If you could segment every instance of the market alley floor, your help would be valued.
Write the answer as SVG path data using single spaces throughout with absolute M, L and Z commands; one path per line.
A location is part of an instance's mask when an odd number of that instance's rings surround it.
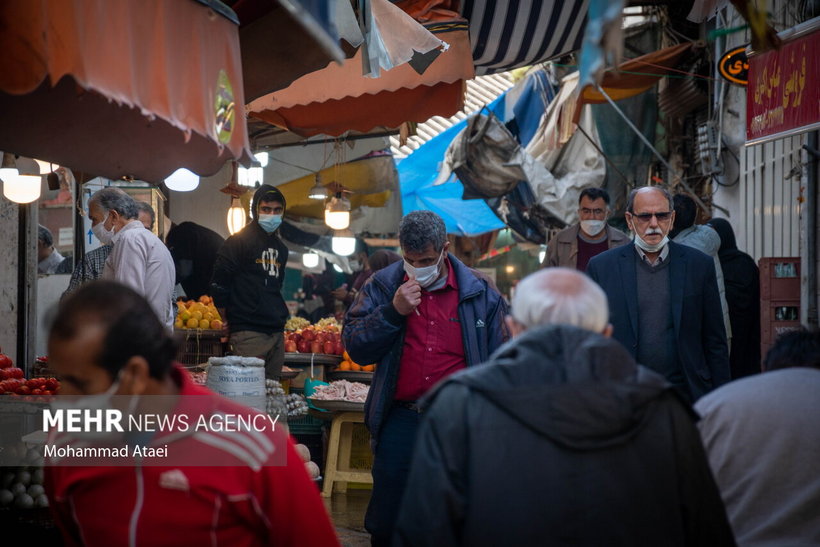
M 334 493 L 331 498 L 325 498 L 325 503 L 336 529 L 341 544 L 345 547 L 365 547 L 370 545 L 370 537 L 364 528 L 364 518 L 371 491 L 349 489 L 346 494 Z

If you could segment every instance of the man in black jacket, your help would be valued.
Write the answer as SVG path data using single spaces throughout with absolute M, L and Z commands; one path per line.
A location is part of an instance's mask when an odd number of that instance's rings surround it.
M 424 411 L 394 539 L 396 545 L 608 545 L 735 545 L 726 514 L 694 423 L 695 417 L 663 377 L 637 364 L 619 343 L 609 338 L 607 301 L 603 291 L 582 274 L 567 268 L 544 269 L 524 279 L 517 287 L 508 324 L 516 339 L 499 349 L 486 365 L 464 370 L 445 379 L 422 403 Z
M 264 184 L 256 190 L 251 204 L 252 222 L 236 234 L 228 238 L 218 252 L 211 283 L 211 294 L 221 316 L 226 318 L 233 352 L 238 355 L 262 358 L 266 364 L 266 378 L 279 378 L 284 358 L 283 329 L 289 313 L 281 292 L 289 250 L 276 234 L 284 214 L 286 203 L 284 196 L 277 188 Z

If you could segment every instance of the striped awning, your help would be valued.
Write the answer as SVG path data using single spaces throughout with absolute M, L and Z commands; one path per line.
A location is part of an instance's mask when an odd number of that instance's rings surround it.
M 502 2 L 495 0 L 463 0 L 460 14 L 469 21 L 469 31 L 476 74 L 487 74 L 506 71 L 515 68 L 539 63 L 580 49 L 586 22 L 588 0 L 510 0 Z

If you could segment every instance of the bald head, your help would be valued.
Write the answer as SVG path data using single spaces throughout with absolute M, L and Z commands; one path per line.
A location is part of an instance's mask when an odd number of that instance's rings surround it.
M 521 331 L 541 325 L 558 324 L 571 325 L 598 333 L 604 332 L 608 326 L 608 308 L 607 299 L 601 288 L 586 276 L 572 269 L 564 268 L 548 268 L 536 272 L 526 277 L 517 285 L 512 304 L 512 317 L 518 328 L 511 324 L 512 331 Z

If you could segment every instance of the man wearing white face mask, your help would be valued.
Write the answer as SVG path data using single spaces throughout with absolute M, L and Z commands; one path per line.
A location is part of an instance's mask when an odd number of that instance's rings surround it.
M 605 251 L 629 243 L 629 237 L 619 230 L 607 224 L 610 200 L 609 194 L 603 188 L 587 188 L 582 191 L 579 198 L 578 222 L 560 231 L 549 241 L 547 253 L 543 265 L 545 267 L 565 267 L 585 271 L 588 263 L 591 258 Z
M 359 363 L 378 363 L 365 406 L 365 419 L 374 446 L 373 491 L 365 520 L 365 527 L 370 532 L 373 545 L 389 545 L 409 469 L 420 413 L 416 402 L 438 382 L 459 370 L 484 362 L 508 337 L 504 321 L 507 305 L 492 283 L 447 252 L 449 244 L 444 223 L 438 215 L 429 211 L 414 211 L 403 218 L 398 232 L 404 259 L 377 272 L 365 283 L 345 317 L 343 335 L 344 345 L 352 358 Z
M 175 310 L 173 306 L 173 295 L 175 275 L 173 260 L 167 248 L 138 218 L 138 210 L 135 200 L 121 189 L 109 186 L 93 194 L 88 203 L 88 211 L 92 224 L 92 231 L 104 246 L 113 245 L 103 267 L 102 279 L 117 281 L 132 288 L 148 299 L 160 320 L 169 330 L 173 329 Z
M 614 337 L 623 344 L 638 362 L 664 375 L 688 400 L 693 401 L 730 380 L 727 340 L 723 322 L 714 262 L 709 256 L 695 249 L 669 241 L 668 235 L 674 222 L 673 200 L 668 191 L 659 187 L 642 187 L 632 191 L 628 197 L 626 219 L 635 235 L 634 244 L 604 252 L 590 260 L 587 274 L 603 288 L 609 300 L 610 320 L 614 327 Z
M 241 230 L 227 239 L 218 251 L 210 286 L 212 296 L 221 316 L 227 319 L 225 327 L 230 333 L 230 343 L 235 354 L 250 357 L 257 357 L 265 360 L 266 378 L 278 379 L 284 360 L 284 325 L 290 314 L 281 293 L 288 256 L 288 249 L 278 236 L 286 205 L 285 196 L 272 185 L 261 185 L 255 192 L 251 205 L 252 221 Z

